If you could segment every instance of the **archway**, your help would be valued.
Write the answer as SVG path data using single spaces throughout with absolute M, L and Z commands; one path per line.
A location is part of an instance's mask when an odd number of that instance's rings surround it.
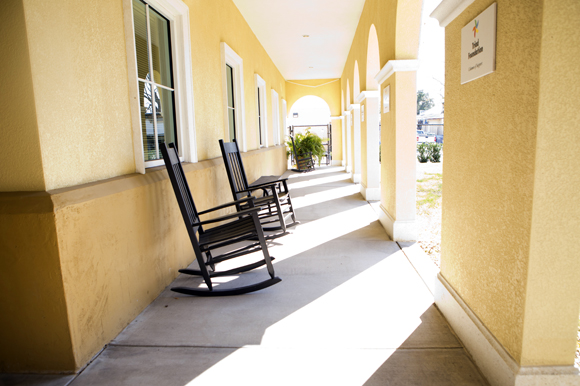
M 369 31 L 369 35 L 367 48 L 366 79 L 366 90 L 378 90 L 379 88 L 378 82 L 376 81 L 375 76 L 379 73 L 380 69 L 380 65 L 379 44 L 377 33 L 374 24 L 372 24 Z

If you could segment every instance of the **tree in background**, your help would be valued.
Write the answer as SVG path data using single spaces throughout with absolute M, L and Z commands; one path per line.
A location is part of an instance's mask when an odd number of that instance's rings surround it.
M 434 102 L 433 98 L 430 98 L 428 93 L 426 93 L 422 90 L 418 90 L 417 95 L 417 114 L 419 114 L 421 110 L 425 111 L 430 109 L 434 106 Z

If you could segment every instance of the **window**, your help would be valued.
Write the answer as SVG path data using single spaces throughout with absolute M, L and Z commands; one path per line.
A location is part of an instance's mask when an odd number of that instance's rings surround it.
M 280 138 L 279 127 L 279 102 L 278 93 L 273 89 L 271 90 L 272 100 L 272 115 L 273 137 L 274 145 L 279 145 L 280 143 L 279 136 Z
M 224 106 L 224 125 L 226 129 L 224 135 L 227 135 L 226 141 L 236 140 L 241 151 L 247 151 L 245 136 L 245 110 L 244 106 L 243 61 L 226 43 L 222 42 L 220 45 L 221 50 L 222 68 L 222 82 Z
M 181 158 L 188 162 L 197 162 L 195 140 L 192 70 L 191 65 L 191 47 L 189 31 L 189 8 L 180 0 L 123 0 L 127 51 L 132 121 L 136 172 L 144 173 L 146 167 L 163 165 L 158 145 L 165 142 L 173 142 L 177 144 Z
M 161 158 L 159 144 L 166 142 L 174 142 L 179 147 L 176 134 L 172 61 L 170 39 L 170 24 L 168 20 L 146 4 L 139 0 L 133 0 L 133 8 L 139 94 L 140 114 L 144 155 L 145 161 L 157 160 Z
M 256 91 L 257 100 L 258 122 L 257 121 L 258 131 L 257 129 L 258 141 L 259 147 L 268 147 L 267 124 L 267 115 L 266 86 L 266 82 L 257 74 L 255 74 Z
M 234 91 L 234 72 L 231 66 L 226 64 L 227 90 L 227 106 L 228 114 L 229 134 L 229 138 L 231 142 L 236 138 L 235 112 Z

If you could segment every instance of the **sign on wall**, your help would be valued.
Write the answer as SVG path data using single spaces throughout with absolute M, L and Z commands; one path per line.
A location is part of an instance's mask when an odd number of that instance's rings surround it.
M 461 84 L 463 84 L 489 74 L 495 71 L 496 37 L 496 25 L 497 3 L 494 3 L 464 27 L 461 32 Z
M 363 105 L 365 104 L 361 105 L 361 121 L 364 122 L 365 110 L 365 105 Z

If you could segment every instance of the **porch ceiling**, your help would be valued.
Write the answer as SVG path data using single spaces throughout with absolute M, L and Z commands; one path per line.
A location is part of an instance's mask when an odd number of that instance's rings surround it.
M 289 80 L 337 78 L 341 76 L 364 4 L 365 0 L 257 0 L 233 0 L 247 22 L 285 79 Z

